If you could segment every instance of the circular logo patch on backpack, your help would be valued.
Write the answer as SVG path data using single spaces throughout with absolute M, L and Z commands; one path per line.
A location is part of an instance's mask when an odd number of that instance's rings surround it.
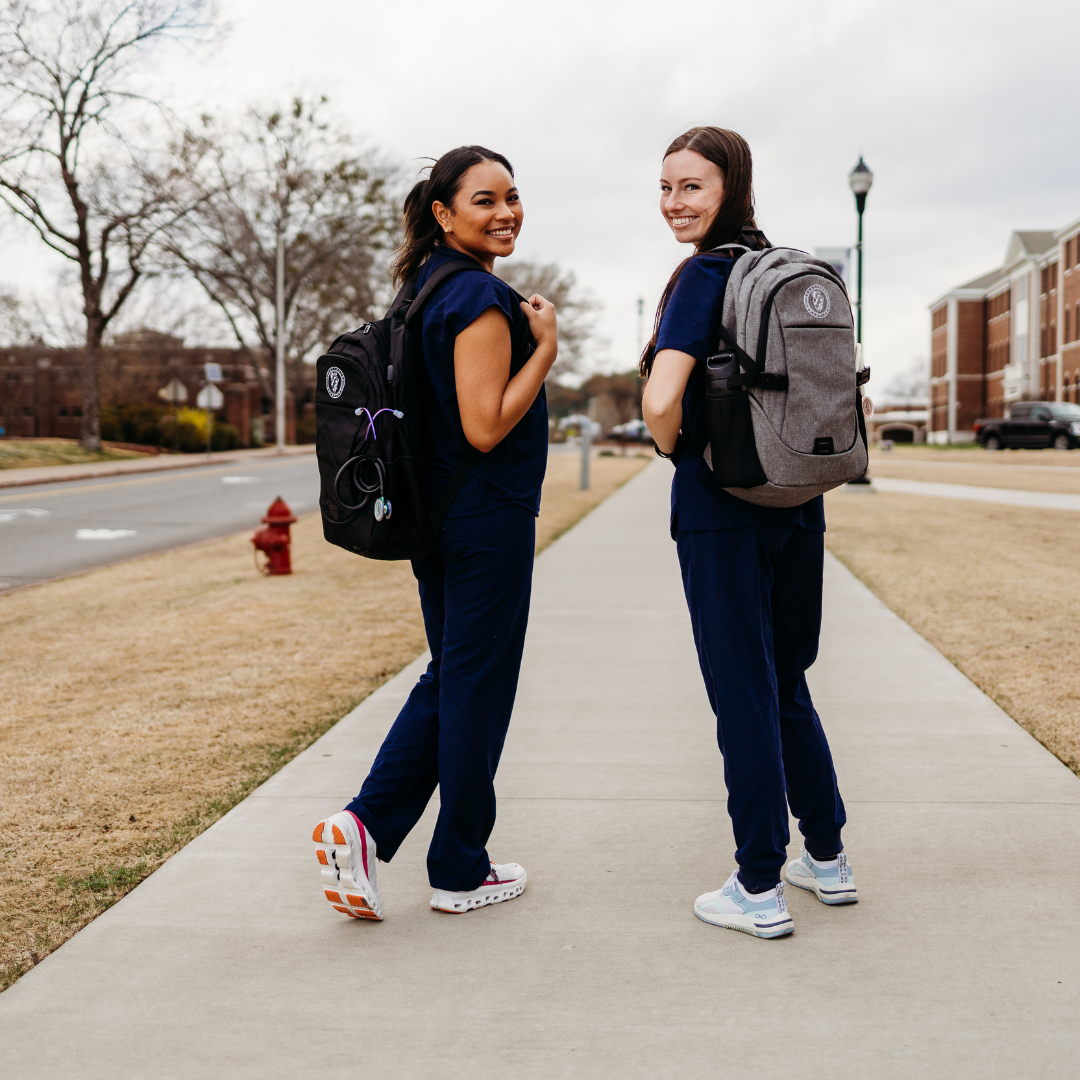
M 827 317 L 831 309 L 831 300 L 827 290 L 820 284 L 816 283 L 809 286 L 804 293 L 803 304 L 809 315 L 820 320 Z
M 336 399 L 340 397 L 343 392 L 345 385 L 345 377 L 343 372 L 338 366 L 333 366 L 327 369 L 326 378 L 326 388 L 329 395 L 332 399 Z

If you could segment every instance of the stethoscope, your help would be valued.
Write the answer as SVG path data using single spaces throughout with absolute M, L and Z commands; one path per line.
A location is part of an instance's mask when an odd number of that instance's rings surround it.
M 367 503 L 371 495 L 379 491 L 373 509 L 376 522 L 390 519 L 392 511 L 391 502 L 385 497 L 385 467 L 382 461 L 376 458 L 367 458 L 355 453 L 342 465 L 335 478 L 333 489 L 341 507 L 354 512 L 361 510 Z M 388 412 L 398 419 L 403 419 L 403 412 L 388 407 L 378 410 L 373 414 L 365 407 L 355 409 L 355 415 L 367 417 L 368 425 L 360 443 L 361 448 L 370 439 L 378 439 L 374 421 L 381 413 Z M 357 505 L 351 505 L 341 499 L 339 486 L 342 477 L 352 465 L 351 481 L 363 497 Z M 362 470 L 365 464 L 373 467 L 375 472 L 373 482 L 365 481 Z

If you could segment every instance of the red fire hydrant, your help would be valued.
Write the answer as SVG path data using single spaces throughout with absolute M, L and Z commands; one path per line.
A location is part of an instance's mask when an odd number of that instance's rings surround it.
M 280 496 L 272 503 L 262 521 L 267 527 L 257 531 L 251 539 L 255 549 L 263 551 L 268 557 L 267 562 L 259 568 L 266 575 L 284 575 L 291 574 L 290 546 L 291 542 L 290 525 L 298 520 Z

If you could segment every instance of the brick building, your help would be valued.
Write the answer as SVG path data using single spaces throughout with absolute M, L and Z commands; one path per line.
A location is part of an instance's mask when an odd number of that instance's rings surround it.
M 1054 400 L 1080 403 L 1080 223 L 1080 219 L 1059 230 L 1013 232 L 1001 267 L 946 293 L 931 305 L 931 357 L 929 442 L 971 441 L 976 418 L 1004 416 L 1010 403 L 1020 400 Z
M 238 430 L 242 446 L 273 440 L 272 400 L 263 393 L 252 355 L 244 349 L 185 347 L 182 339 L 151 331 L 141 331 L 118 336 L 113 344 L 103 349 L 101 364 L 101 398 L 103 406 L 142 402 L 162 403 L 161 391 L 175 378 L 183 387 L 177 403 L 195 407 L 196 396 L 204 384 L 204 363 L 220 363 L 226 381 L 220 386 L 226 402 L 217 415 Z M 9 437 L 42 437 L 79 438 L 81 430 L 82 406 L 82 348 L 52 348 L 41 346 L 0 346 L 0 425 Z M 296 407 L 291 392 L 286 413 L 286 442 L 295 442 Z M 301 401 L 314 397 L 306 386 L 301 394 Z M 313 388 L 314 366 L 309 373 Z

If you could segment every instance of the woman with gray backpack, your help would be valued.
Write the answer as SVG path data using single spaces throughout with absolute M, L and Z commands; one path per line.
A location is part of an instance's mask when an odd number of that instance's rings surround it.
M 781 877 L 830 905 L 856 902 L 856 889 L 840 836 L 846 817 L 828 744 L 808 689 L 805 672 L 816 658 L 821 620 L 824 518 L 822 493 L 863 473 L 867 461 L 861 387 L 869 372 L 859 371 L 845 286 L 831 267 L 797 250 L 773 248 L 754 222 L 751 149 L 737 133 L 714 127 L 698 127 L 677 138 L 665 152 L 661 181 L 661 212 L 679 242 L 694 244 L 694 253 L 673 272 L 658 307 L 653 335 L 641 359 L 641 375 L 647 379 L 642 411 L 660 454 L 676 464 L 671 497 L 671 532 L 677 548 L 699 661 L 717 728 L 735 840 L 737 868 L 719 890 L 697 897 L 694 913 L 705 922 L 762 937 L 779 937 L 794 931 Z M 802 855 L 786 865 L 789 804 L 805 840 Z

